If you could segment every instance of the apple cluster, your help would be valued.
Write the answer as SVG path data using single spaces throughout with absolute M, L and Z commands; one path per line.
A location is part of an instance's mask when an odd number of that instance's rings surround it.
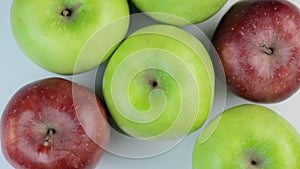
M 105 65 L 102 78 L 95 81 L 101 81 L 101 95 L 78 83 L 58 77 L 47 78 L 32 82 L 19 89 L 7 104 L 1 118 L 1 144 L 4 156 L 11 165 L 18 169 L 95 169 L 110 142 L 113 122 L 126 136 L 141 140 L 164 141 L 180 139 L 195 131 L 203 128 L 194 145 L 192 163 L 192 169 L 236 168 L 247 169 L 300 169 L 300 135 L 290 123 L 274 111 L 260 104 L 280 102 L 286 100 L 299 90 L 300 82 L 300 9 L 288 0 L 241 0 L 234 4 L 220 20 L 212 38 L 204 42 L 188 29 L 211 18 L 226 4 L 228 0 L 195 1 L 173 0 L 91 0 L 87 1 L 73 0 L 13 0 L 11 10 L 11 28 L 17 43 L 26 56 L 34 63 L 48 71 L 61 76 L 74 76 Z M 229 108 L 208 122 L 217 94 L 218 60 L 224 74 L 224 84 L 233 94 L 252 103 Z M 152 21 L 142 26 L 131 26 L 139 21 L 132 16 L 138 12 Z M 211 44 L 218 57 L 216 62 L 210 51 L 205 43 Z M 271 137 L 277 131 L 276 137 Z

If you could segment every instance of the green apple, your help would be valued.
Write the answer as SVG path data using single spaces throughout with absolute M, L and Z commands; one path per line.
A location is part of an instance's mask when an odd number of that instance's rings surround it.
M 60 74 L 73 74 L 87 71 L 97 66 L 107 59 L 117 45 L 124 37 L 127 32 L 129 21 L 129 8 L 126 0 L 25 0 L 13 0 L 11 8 L 11 26 L 17 43 L 28 58 L 41 67 L 52 72 Z
M 143 12 L 145 12 L 155 19 L 162 22 L 167 23 L 178 25 L 182 25 L 193 24 L 201 22 L 206 20 L 211 17 L 221 9 L 225 4 L 228 0 L 209 0 L 211 1 L 203 0 L 132 0 L 136 7 Z
M 263 106 L 250 104 L 245 104 L 234 107 L 227 110 L 221 115 L 210 122 L 206 128 L 202 131 L 195 144 L 193 154 L 193 169 L 276 169 L 300 169 L 300 135 L 290 123 L 282 117 L 270 109 Z
M 126 133 L 136 138 L 147 139 L 167 139 L 169 140 L 182 137 L 191 132 L 197 129 L 203 124 L 210 112 L 212 106 L 214 95 L 215 76 L 213 66 L 209 55 L 207 51 L 200 41 L 186 31 L 174 26 L 158 24 L 144 27 L 136 31 L 127 38 L 118 48 L 112 56 L 105 71 L 103 81 L 103 92 L 106 103 L 111 114 L 117 125 Z

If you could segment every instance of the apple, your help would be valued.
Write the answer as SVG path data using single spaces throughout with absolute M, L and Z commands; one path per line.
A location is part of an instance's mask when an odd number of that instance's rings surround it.
M 300 136 L 296 129 L 286 120 L 274 111 L 266 107 L 252 104 L 244 104 L 227 109 L 223 114 L 222 114 L 209 123 L 199 136 L 194 146 L 192 161 L 192 169 L 213 169 L 217 168 L 224 169 L 230 168 L 239 169 L 300 169 Z
M 248 0 L 238 2 L 231 7 L 221 20 L 215 32 L 212 40 L 222 62 L 226 76 L 228 85 L 231 91 L 237 95 L 248 100 L 261 103 L 273 103 L 282 101 L 288 98 L 292 95 L 299 89 L 300 81 L 300 47 L 299 43 L 300 39 L 300 10 L 293 4 L 287 1 L 279 0 Z
M 209 55 L 207 51 L 200 41 L 187 32 L 177 27 L 169 25 L 155 24 L 138 29 L 122 42 L 109 61 L 104 74 L 102 86 L 103 93 L 106 104 L 116 124 L 127 134 L 135 138 L 152 140 L 170 140 L 180 138 L 197 129 L 203 124 L 210 112 L 214 96 L 215 77 L 212 63 Z
M 225 4 L 228 0 L 212 0 L 208 1 L 204 0 L 188 0 L 190 1 L 182 0 L 131 0 L 136 7 L 150 16 L 155 19 L 161 22 L 166 23 L 178 25 L 182 25 L 195 24 L 206 20 L 211 17 L 221 9 Z
M 108 143 L 110 135 L 110 128 L 107 122 L 107 117 L 101 102 L 90 89 L 73 82 L 59 78 L 48 78 L 33 82 L 25 86 L 15 93 L 7 105 L 2 115 L 1 122 L 1 143 L 3 154 L 8 161 L 14 168 L 23 169 L 73 169 L 77 168 L 86 169 L 91 169 L 96 167 L 103 153 L 104 148 Z
M 11 8 L 11 27 L 15 38 L 19 46 L 28 58 L 36 64 L 49 71 L 60 74 L 74 74 L 84 72 L 96 67 L 107 59 L 118 44 L 126 35 L 129 23 L 129 8 L 126 0 L 91 0 L 87 1 L 81 0 L 62 0 L 58 1 L 48 0 L 13 0 Z

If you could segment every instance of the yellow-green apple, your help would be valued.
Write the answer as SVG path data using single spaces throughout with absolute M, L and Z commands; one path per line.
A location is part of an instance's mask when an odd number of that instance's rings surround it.
M 73 169 L 77 168 L 86 169 L 91 169 L 96 167 L 103 153 L 103 150 L 108 143 L 110 134 L 110 128 L 107 122 L 106 114 L 101 102 L 90 89 L 67 80 L 59 78 L 48 78 L 33 82 L 25 86 L 15 93 L 4 110 L 1 120 L 1 144 L 3 153 L 6 158 L 14 168 L 23 169 Z
M 204 129 L 196 141 L 194 146 L 192 162 L 193 169 L 230 169 L 284 169 L 282 168 L 296 169 L 300 169 L 300 136 L 296 129 L 285 119 L 271 109 L 263 106 L 251 104 L 242 104 L 228 109 L 208 124 Z
M 299 43 L 300 39 L 300 12 L 299 8 L 290 2 L 283 0 L 246 0 L 235 3 L 221 20 L 217 28 L 213 37 L 213 43 L 220 56 L 225 72 L 229 88 L 237 95 L 252 101 L 264 103 L 272 103 L 282 101 L 288 98 L 292 95 L 299 89 L 300 81 L 300 47 Z
M 208 1 L 204 0 L 131 0 L 137 8 L 144 12 L 153 18 L 159 21 L 172 24 L 179 25 L 195 24 L 206 20 L 211 17 L 221 9 L 225 4 L 228 0 L 212 0 Z
M 11 25 L 14 36 L 18 44 L 27 57 L 35 63 L 45 69 L 55 73 L 64 74 L 73 74 L 87 71 L 97 66 L 108 58 L 117 45 L 124 37 L 127 31 L 129 23 L 129 11 L 128 4 L 126 0 L 42 0 L 13 0 L 11 8 Z
M 105 71 L 103 81 L 103 92 L 106 103 L 111 114 L 117 125 L 128 134 L 136 138 L 150 139 L 170 139 L 182 137 L 191 132 L 197 129 L 203 124 L 211 110 L 214 94 L 215 77 L 212 63 L 209 55 L 207 51 L 200 41 L 187 32 L 174 26 L 159 24 L 144 27 L 136 31 L 121 43 L 109 62 Z

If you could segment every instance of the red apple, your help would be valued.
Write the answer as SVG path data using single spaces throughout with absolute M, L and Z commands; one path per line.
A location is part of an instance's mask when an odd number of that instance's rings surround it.
M 298 90 L 300 83 L 300 13 L 298 8 L 293 4 L 287 1 L 281 0 L 244 0 L 233 5 L 221 20 L 216 30 L 212 41 L 217 50 L 223 64 L 229 88 L 236 94 L 251 101 L 266 103 L 272 103 L 282 101 L 294 94 Z
M 1 139 L 3 154 L 13 167 L 20 169 L 73 169 L 77 168 L 84 169 L 88 169 L 95 168 L 99 161 L 105 147 L 109 140 L 110 132 L 105 111 L 100 101 L 91 90 L 67 80 L 56 78 L 48 78 L 28 84 L 17 92 L 9 102 L 3 113 L 1 121 Z

